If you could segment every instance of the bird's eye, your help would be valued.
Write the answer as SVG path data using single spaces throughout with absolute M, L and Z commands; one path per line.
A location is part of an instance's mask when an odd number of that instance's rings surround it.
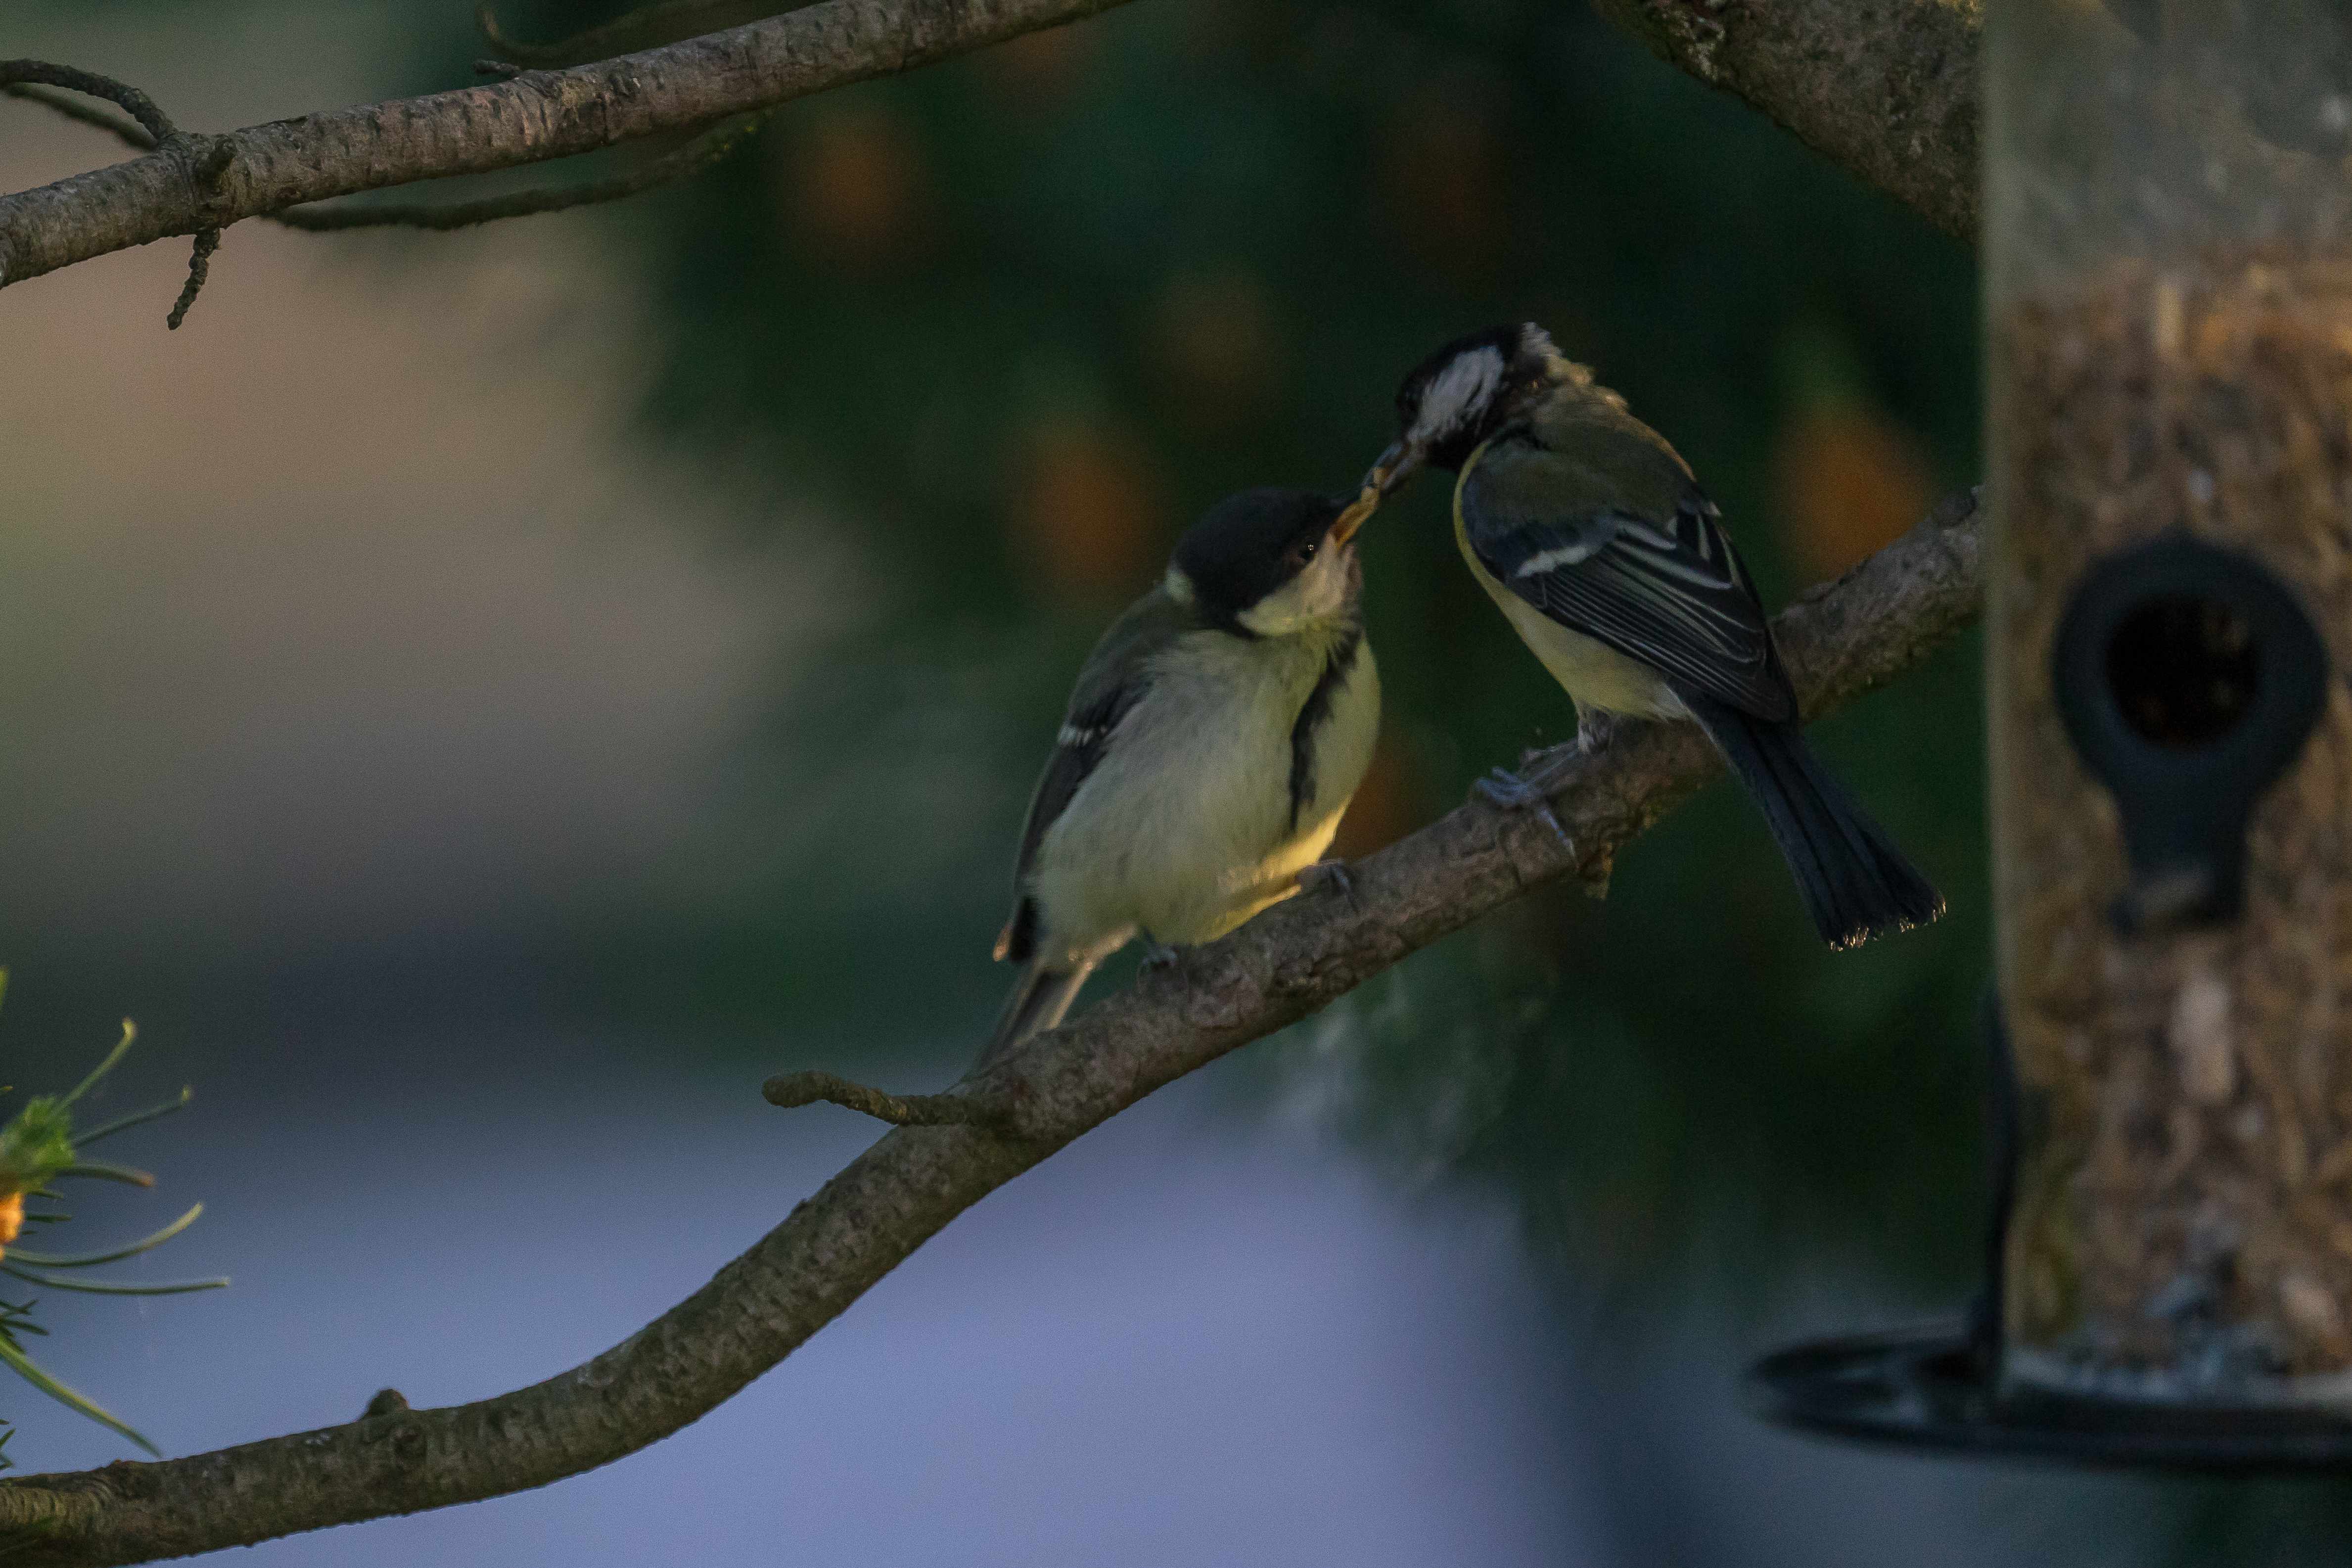
M 1310 540 L 1295 546 L 1291 552 L 1292 561 L 1297 567 L 1303 567 L 1314 559 L 1318 548 L 1318 542 Z

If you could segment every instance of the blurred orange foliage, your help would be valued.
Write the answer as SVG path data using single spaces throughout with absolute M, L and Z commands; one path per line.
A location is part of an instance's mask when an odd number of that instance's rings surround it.
M 1175 275 L 1165 283 L 1154 301 L 1148 331 L 1149 353 L 1182 415 L 1194 424 L 1215 428 L 1241 423 L 1267 407 L 1282 386 L 1287 367 L 1286 345 L 1274 300 L 1264 281 L 1247 271 L 1230 269 Z
M 1167 485 L 1149 447 L 1134 436 L 1087 420 L 1055 416 L 1035 426 L 1024 443 L 1007 501 L 1007 530 L 1016 554 L 1037 583 L 1055 597 L 1079 600 L 1108 599 L 1138 593 L 1154 577 L 1171 531 Z
M 901 114 L 879 103 L 864 103 L 814 118 L 782 141 L 782 173 L 786 216 L 834 260 L 846 266 L 868 266 L 919 245 L 929 204 L 929 183 L 920 140 Z
M 1378 168 L 1380 205 L 1388 225 L 1416 265 L 1456 285 L 1475 284 L 1488 276 L 1501 260 L 1509 234 L 1502 139 L 1494 120 L 1464 90 L 1422 93 L 1400 104 L 1384 134 Z
M 1916 437 L 1893 420 L 1858 401 L 1818 401 L 1800 411 L 1780 434 L 1772 458 L 1773 483 L 1782 536 L 1794 563 L 1812 581 L 1832 578 L 1903 533 L 1924 515 L 1933 498 L 1928 463 Z

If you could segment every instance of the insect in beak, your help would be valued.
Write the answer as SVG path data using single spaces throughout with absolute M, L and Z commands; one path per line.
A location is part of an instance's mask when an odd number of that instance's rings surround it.
M 1419 469 L 1423 460 L 1423 453 L 1401 439 L 1387 447 L 1363 480 L 1365 489 L 1383 497 L 1393 493 Z

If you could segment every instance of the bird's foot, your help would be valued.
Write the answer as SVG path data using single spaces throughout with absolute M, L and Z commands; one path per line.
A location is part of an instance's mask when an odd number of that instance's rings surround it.
M 1312 893 L 1328 887 L 1335 888 L 1352 900 L 1354 897 L 1352 879 L 1344 861 L 1336 858 L 1315 862 L 1302 868 L 1297 877 L 1297 885 L 1301 893 Z
M 1576 747 L 1576 755 L 1588 755 L 1604 747 L 1613 739 L 1617 725 L 1617 715 L 1605 710 L 1580 711 Z
M 1475 792 L 1491 804 L 1509 810 L 1526 810 L 1547 805 L 1549 797 L 1538 776 L 1497 767 L 1474 784 Z
M 1477 781 L 1473 789 L 1483 798 L 1505 810 L 1536 812 L 1570 851 L 1574 852 L 1575 843 L 1559 822 L 1549 803 L 1549 788 L 1558 777 L 1558 769 L 1540 769 L 1523 775 L 1497 767 Z
M 1176 964 L 1181 955 L 1180 948 L 1160 942 L 1147 934 L 1141 938 L 1143 952 L 1141 966 L 1143 973 L 1153 973 L 1167 970 Z

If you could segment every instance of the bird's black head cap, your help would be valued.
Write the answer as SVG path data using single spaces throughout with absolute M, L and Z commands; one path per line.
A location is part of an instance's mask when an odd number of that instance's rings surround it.
M 1346 506 L 1341 500 L 1304 489 L 1265 488 L 1239 492 L 1214 504 L 1182 537 L 1172 557 L 1202 616 L 1213 625 L 1249 636 L 1239 617 L 1303 574 L 1328 545 L 1328 535 Z
M 1554 385 L 1569 382 L 1590 383 L 1590 373 L 1561 357 L 1547 331 L 1533 321 L 1496 327 L 1453 340 L 1431 354 L 1405 377 L 1395 398 L 1400 442 L 1419 452 L 1429 467 L 1457 470 L 1477 447 Z

